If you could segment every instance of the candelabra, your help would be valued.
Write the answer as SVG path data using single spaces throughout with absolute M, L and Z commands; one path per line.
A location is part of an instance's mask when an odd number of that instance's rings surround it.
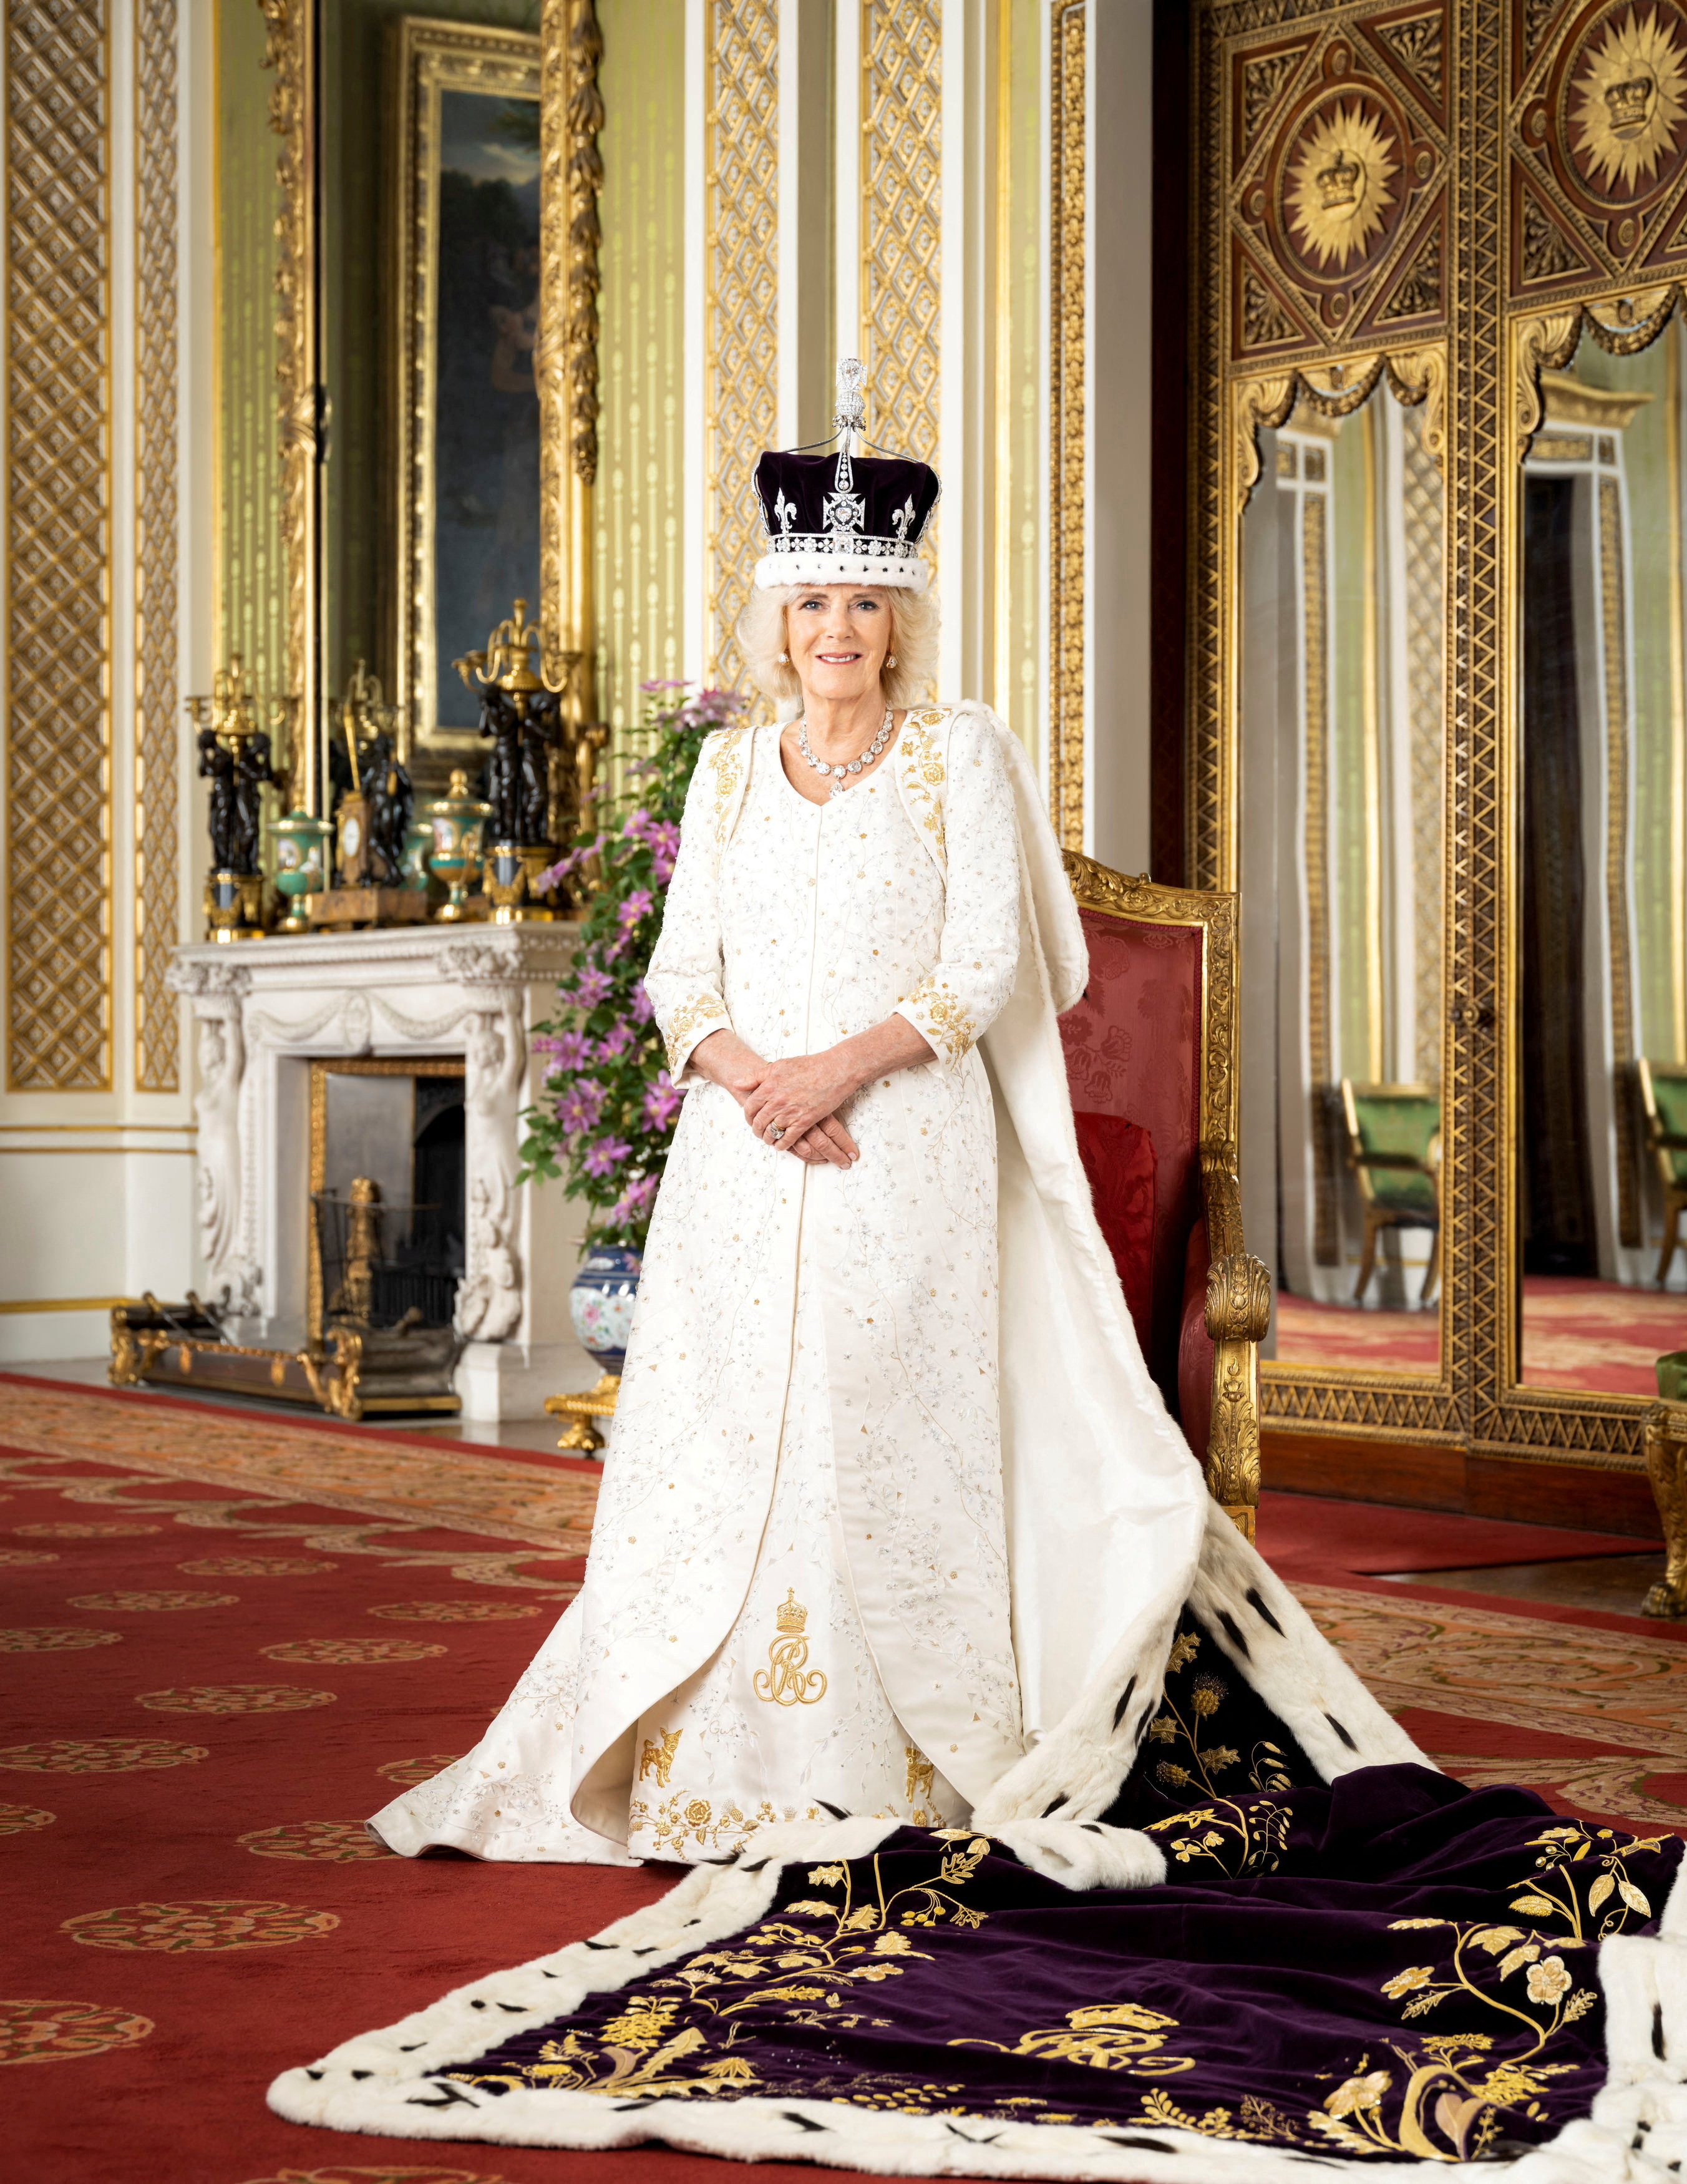
M 208 821 L 211 844 L 211 867 L 203 896 L 209 939 L 223 943 L 259 936 L 264 928 L 263 875 L 258 855 L 262 830 L 263 787 L 270 784 L 285 800 L 290 772 L 274 764 L 273 738 L 290 727 L 295 708 L 293 699 L 282 696 L 259 697 L 253 690 L 241 655 L 235 651 L 225 667 L 215 672 L 210 693 L 187 697 L 185 708 L 198 732 L 198 773 L 210 782 Z
M 511 614 L 490 633 L 486 648 L 465 654 L 453 662 L 465 686 L 480 693 L 482 735 L 493 744 L 487 769 L 487 800 L 490 806 L 483 851 L 484 883 L 496 923 L 549 920 L 557 916 L 557 891 L 537 886 L 539 874 L 558 860 L 560 841 L 576 833 L 607 728 L 569 719 L 565 701 L 583 654 L 563 649 L 548 655 L 561 664 L 561 681 L 548 681 L 543 665 L 548 653 L 539 626 L 526 620 L 527 601 L 517 598 Z

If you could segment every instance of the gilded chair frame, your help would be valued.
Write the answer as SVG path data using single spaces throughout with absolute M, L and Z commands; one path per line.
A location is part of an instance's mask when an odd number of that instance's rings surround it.
M 1239 905 L 1233 893 L 1178 889 L 1117 872 L 1073 850 L 1062 852 L 1068 880 L 1079 908 L 1141 923 L 1198 928 L 1201 933 L 1201 1017 L 1198 1044 L 1201 1061 L 1199 1157 L 1210 1262 L 1205 1321 L 1214 1347 L 1211 1429 L 1202 1458 L 1208 1490 L 1248 1538 L 1253 1539 L 1261 1482 L 1258 1346 L 1270 1323 L 1271 1294 L 1267 1268 L 1244 1249 L 1237 1165 L 1238 1094 L 1236 1067 L 1239 1006 Z
M 1436 0 L 1408 12 L 1385 0 L 1195 0 L 1192 38 L 1191 461 L 1184 874 L 1195 887 L 1233 888 L 1239 861 L 1237 643 L 1240 514 L 1258 471 L 1257 428 L 1284 417 L 1299 392 L 1331 404 L 1427 366 L 1441 429 L 1446 550 L 1442 1302 L 1439 1375 L 1265 1365 L 1261 1395 L 1267 1427 L 1442 1445 L 1494 1458 L 1641 1470 L 1644 1399 L 1527 1385 L 1521 1378 L 1517 1180 L 1512 1156 L 1519 1109 L 1517 616 L 1521 456 L 1542 415 L 1539 373 L 1567 361 L 1585 325 L 1610 347 L 1643 347 L 1676 305 L 1687 270 L 1687 231 L 1599 208 L 1594 174 L 1578 160 L 1567 85 L 1608 19 L 1586 10 Z M 1400 137 L 1387 220 L 1375 240 L 1321 272 L 1294 248 L 1278 187 L 1316 114 L 1339 97 Z M 1684 0 L 1660 0 L 1668 36 L 1687 41 Z

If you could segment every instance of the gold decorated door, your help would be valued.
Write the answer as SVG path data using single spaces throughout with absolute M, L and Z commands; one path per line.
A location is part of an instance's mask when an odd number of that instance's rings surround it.
M 1687 8 L 1673 0 L 1369 0 L 1339 6 L 1249 1 L 1200 7 L 1193 20 L 1192 523 L 1185 859 L 1194 883 L 1242 890 L 1244 1000 L 1241 1158 L 1248 1240 L 1276 1276 L 1264 1405 L 1278 1431 L 1434 1443 L 1468 1455 L 1637 1470 L 1659 1355 L 1687 1349 L 1687 1245 L 1668 1254 L 1673 1175 L 1687 1185 Z

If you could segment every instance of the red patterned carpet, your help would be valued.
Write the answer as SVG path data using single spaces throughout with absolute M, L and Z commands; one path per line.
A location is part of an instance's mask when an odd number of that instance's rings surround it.
M 484 1973 L 586 1935 L 667 1887 L 673 1873 L 403 1861 L 376 1852 L 359 1824 L 395 1786 L 467 1748 L 578 1581 L 595 1479 L 589 1466 L 493 1458 L 149 1398 L 120 1398 L 0 1379 L 0 1668 L 8 1685 L 0 1740 L 0 1928 L 7 1938 L 0 2062 L 9 2065 L 8 2173 L 82 2184 L 522 2184 L 560 2173 L 554 2152 L 431 2147 L 293 2128 L 269 2114 L 263 2090 L 278 2070 Z M 1563 1811 L 1687 1827 L 1687 1646 L 1680 1633 L 1618 1617 L 1515 1613 L 1389 1585 L 1366 1573 L 1524 1556 L 1609 1552 L 1599 1537 L 1367 1508 L 1273 1496 L 1262 1514 L 1262 1545 L 1420 1742 L 1473 1779 L 1535 1782 Z M 569 2157 L 568 2174 L 597 2184 L 721 2180 L 718 2164 L 657 2150 Z
M 1530 1276 L 1523 1283 L 1523 1378 L 1532 1384 L 1656 1397 L 1655 1361 L 1666 1351 L 1687 1347 L 1687 1297 L 1574 1278 Z M 1278 1359 L 1283 1363 L 1343 1365 L 1412 1373 L 1439 1371 L 1439 1312 L 1375 1310 L 1348 1305 L 1321 1305 L 1280 1292 L 1278 1297 Z

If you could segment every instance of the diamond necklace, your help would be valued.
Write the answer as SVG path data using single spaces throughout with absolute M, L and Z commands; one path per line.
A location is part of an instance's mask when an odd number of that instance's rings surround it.
M 853 760 L 832 765 L 816 759 L 809 742 L 805 716 L 798 722 L 798 745 L 803 757 L 813 770 L 823 776 L 836 776 L 829 794 L 835 798 L 848 785 L 846 777 L 857 775 L 877 760 L 892 734 L 893 710 L 887 705 L 882 723 L 870 745 Z

